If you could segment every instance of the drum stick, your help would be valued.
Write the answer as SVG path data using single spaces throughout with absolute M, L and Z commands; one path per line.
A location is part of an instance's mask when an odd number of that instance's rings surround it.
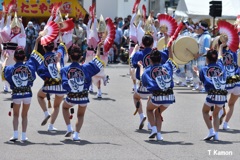
M 194 53 L 192 52 L 187 48 L 185 49 L 192 54 L 194 57 Z

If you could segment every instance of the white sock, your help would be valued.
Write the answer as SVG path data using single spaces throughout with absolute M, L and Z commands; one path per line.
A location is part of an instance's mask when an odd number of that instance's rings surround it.
M 53 124 L 50 123 L 49 126 L 49 128 L 53 128 Z
M 98 94 L 101 94 L 101 89 L 98 89 Z
M 136 83 L 135 85 L 134 83 L 133 88 L 136 89 L 137 87 Z
M 140 115 L 139 113 L 140 119 L 141 121 L 145 116 L 142 112 Z
M 209 131 L 210 134 L 214 134 L 214 129 L 212 128 L 210 128 Z
M 78 132 L 74 131 L 73 138 L 78 138 L 78 134 L 80 134 Z
M 228 122 L 224 122 L 224 124 L 222 125 L 227 126 L 228 124 Z
M 71 124 L 67 125 L 67 131 L 70 132 L 73 130 Z
M 18 131 L 16 131 L 18 130 L 14 131 L 14 136 L 13 134 L 14 138 L 18 138 Z
M 44 112 L 45 117 L 49 116 L 51 114 L 47 111 Z
M 152 133 L 156 133 L 157 131 L 157 127 L 156 126 L 152 126 L 151 130 L 152 128 Z
M 26 132 L 22 132 L 22 140 L 25 140 L 26 138 Z

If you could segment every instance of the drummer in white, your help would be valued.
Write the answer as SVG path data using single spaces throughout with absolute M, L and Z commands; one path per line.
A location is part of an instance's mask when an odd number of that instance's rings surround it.
M 203 55 L 207 53 L 206 48 L 210 48 L 211 41 L 211 37 L 208 31 L 208 23 L 205 21 L 200 21 L 198 27 L 199 27 L 198 31 L 199 35 L 198 41 L 199 47 L 199 53 L 194 55 L 194 57 L 197 62 L 197 66 L 198 70 L 200 70 L 205 66 L 206 62 L 206 57 L 203 57 Z M 202 92 L 206 92 L 205 91 L 204 87 L 200 84 L 200 81 L 198 81 L 199 83 L 199 85 L 196 85 L 195 89 L 197 89 Z

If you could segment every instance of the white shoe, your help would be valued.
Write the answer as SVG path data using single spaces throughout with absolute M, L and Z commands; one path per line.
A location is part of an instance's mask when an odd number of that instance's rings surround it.
M 89 90 L 90 93 L 93 93 L 94 92 L 92 87 L 90 87 Z
M 163 136 L 162 138 L 161 133 L 157 133 L 156 139 L 158 140 L 156 141 L 162 141 L 163 140 Z
M 9 141 L 14 142 L 18 140 L 18 137 L 11 137 L 9 140 Z
M 67 137 L 71 137 L 71 136 L 73 132 L 74 131 L 67 131 L 65 135 L 63 136 Z
M 49 131 L 58 131 L 58 129 L 54 127 L 50 127 L 49 125 L 48 130 Z
M 216 141 L 219 141 L 219 137 L 217 133 L 213 138 L 215 142 Z
M 157 134 L 157 130 L 156 126 L 152 126 L 152 130 L 150 136 L 149 134 L 149 139 L 151 139 L 155 138 Z
M 207 135 L 208 136 L 203 139 L 206 140 L 211 140 L 211 137 L 212 139 L 215 135 L 215 133 L 210 133 Z
M 5 84 L 3 88 L 4 92 L 8 92 L 8 86 L 6 85 Z
M 73 137 L 73 141 L 80 141 L 82 139 L 79 137 Z
M 28 141 L 28 139 L 29 138 L 25 137 L 20 140 L 23 142 Z
M 140 120 L 139 129 L 140 131 L 144 126 L 144 122 L 146 121 L 146 117 L 144 117 Z
M 48 120 L 51 116 L 52 115 L 49 115 L 45 117 L 41 124 L 41 126 L 44 126 L 47 122 Z
M 97 93 L 97 98 L 102 98 L 102 94 L 101 93 Z
M 104 81 L 104 86 L 108 85 L 106 84 L 110 82 L 108 82 L 109 80 L 109 76 L 107 75 L 104 79 L 103 83 Z
M 231 128 L 227 125 L 229 124 L 224 123 L 223 126 L 223 130 L 229 130 Z

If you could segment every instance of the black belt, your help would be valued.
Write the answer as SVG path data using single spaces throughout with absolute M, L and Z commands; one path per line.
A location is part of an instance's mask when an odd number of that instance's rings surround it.
M 172 88 L 168 88 L 166 91 L 160 90 L 153 91 L 152 95 L 155 96 L 163 96 L 172 95 L 173 93 L 173 89 Z
M 88 91 L 84 90 L 85 91 L 75 93 L 71 92 L 67 94 L 67 97 L 72 98 L 83 98 L 88 97 Z
M 44 86 L 48 86 L 59 85 L 62 83 L 60 78 L 46 78 L 44 82 Z
M 227 93 L 227 90 L 218 90 L 212 89 L 208 91 L 208 95 L 227 95 L 228 91 Z
M 226 81 L 226 84 L 230 84 L 235 83 L 240 81 L 240 76 L 239 75 L 235 75 L 235 76 L 228 77 Z
M 88 47 L 87 50 L 92 51 L 94 51 L 94 48 L 92 48 Z
M 12 89 L 12 93 L 15 94 L 19 93 L 32 92 L 31 89 L 31 87 L 27 86 L 25 87 L 15 87 Z
M 2 43 L 3 45 L 3 49 L 6 50 L 6 49 L 11 50 L 16 50 L 18 46 L 18 44 L 17 43 L 9 42 L 7 43 Z

